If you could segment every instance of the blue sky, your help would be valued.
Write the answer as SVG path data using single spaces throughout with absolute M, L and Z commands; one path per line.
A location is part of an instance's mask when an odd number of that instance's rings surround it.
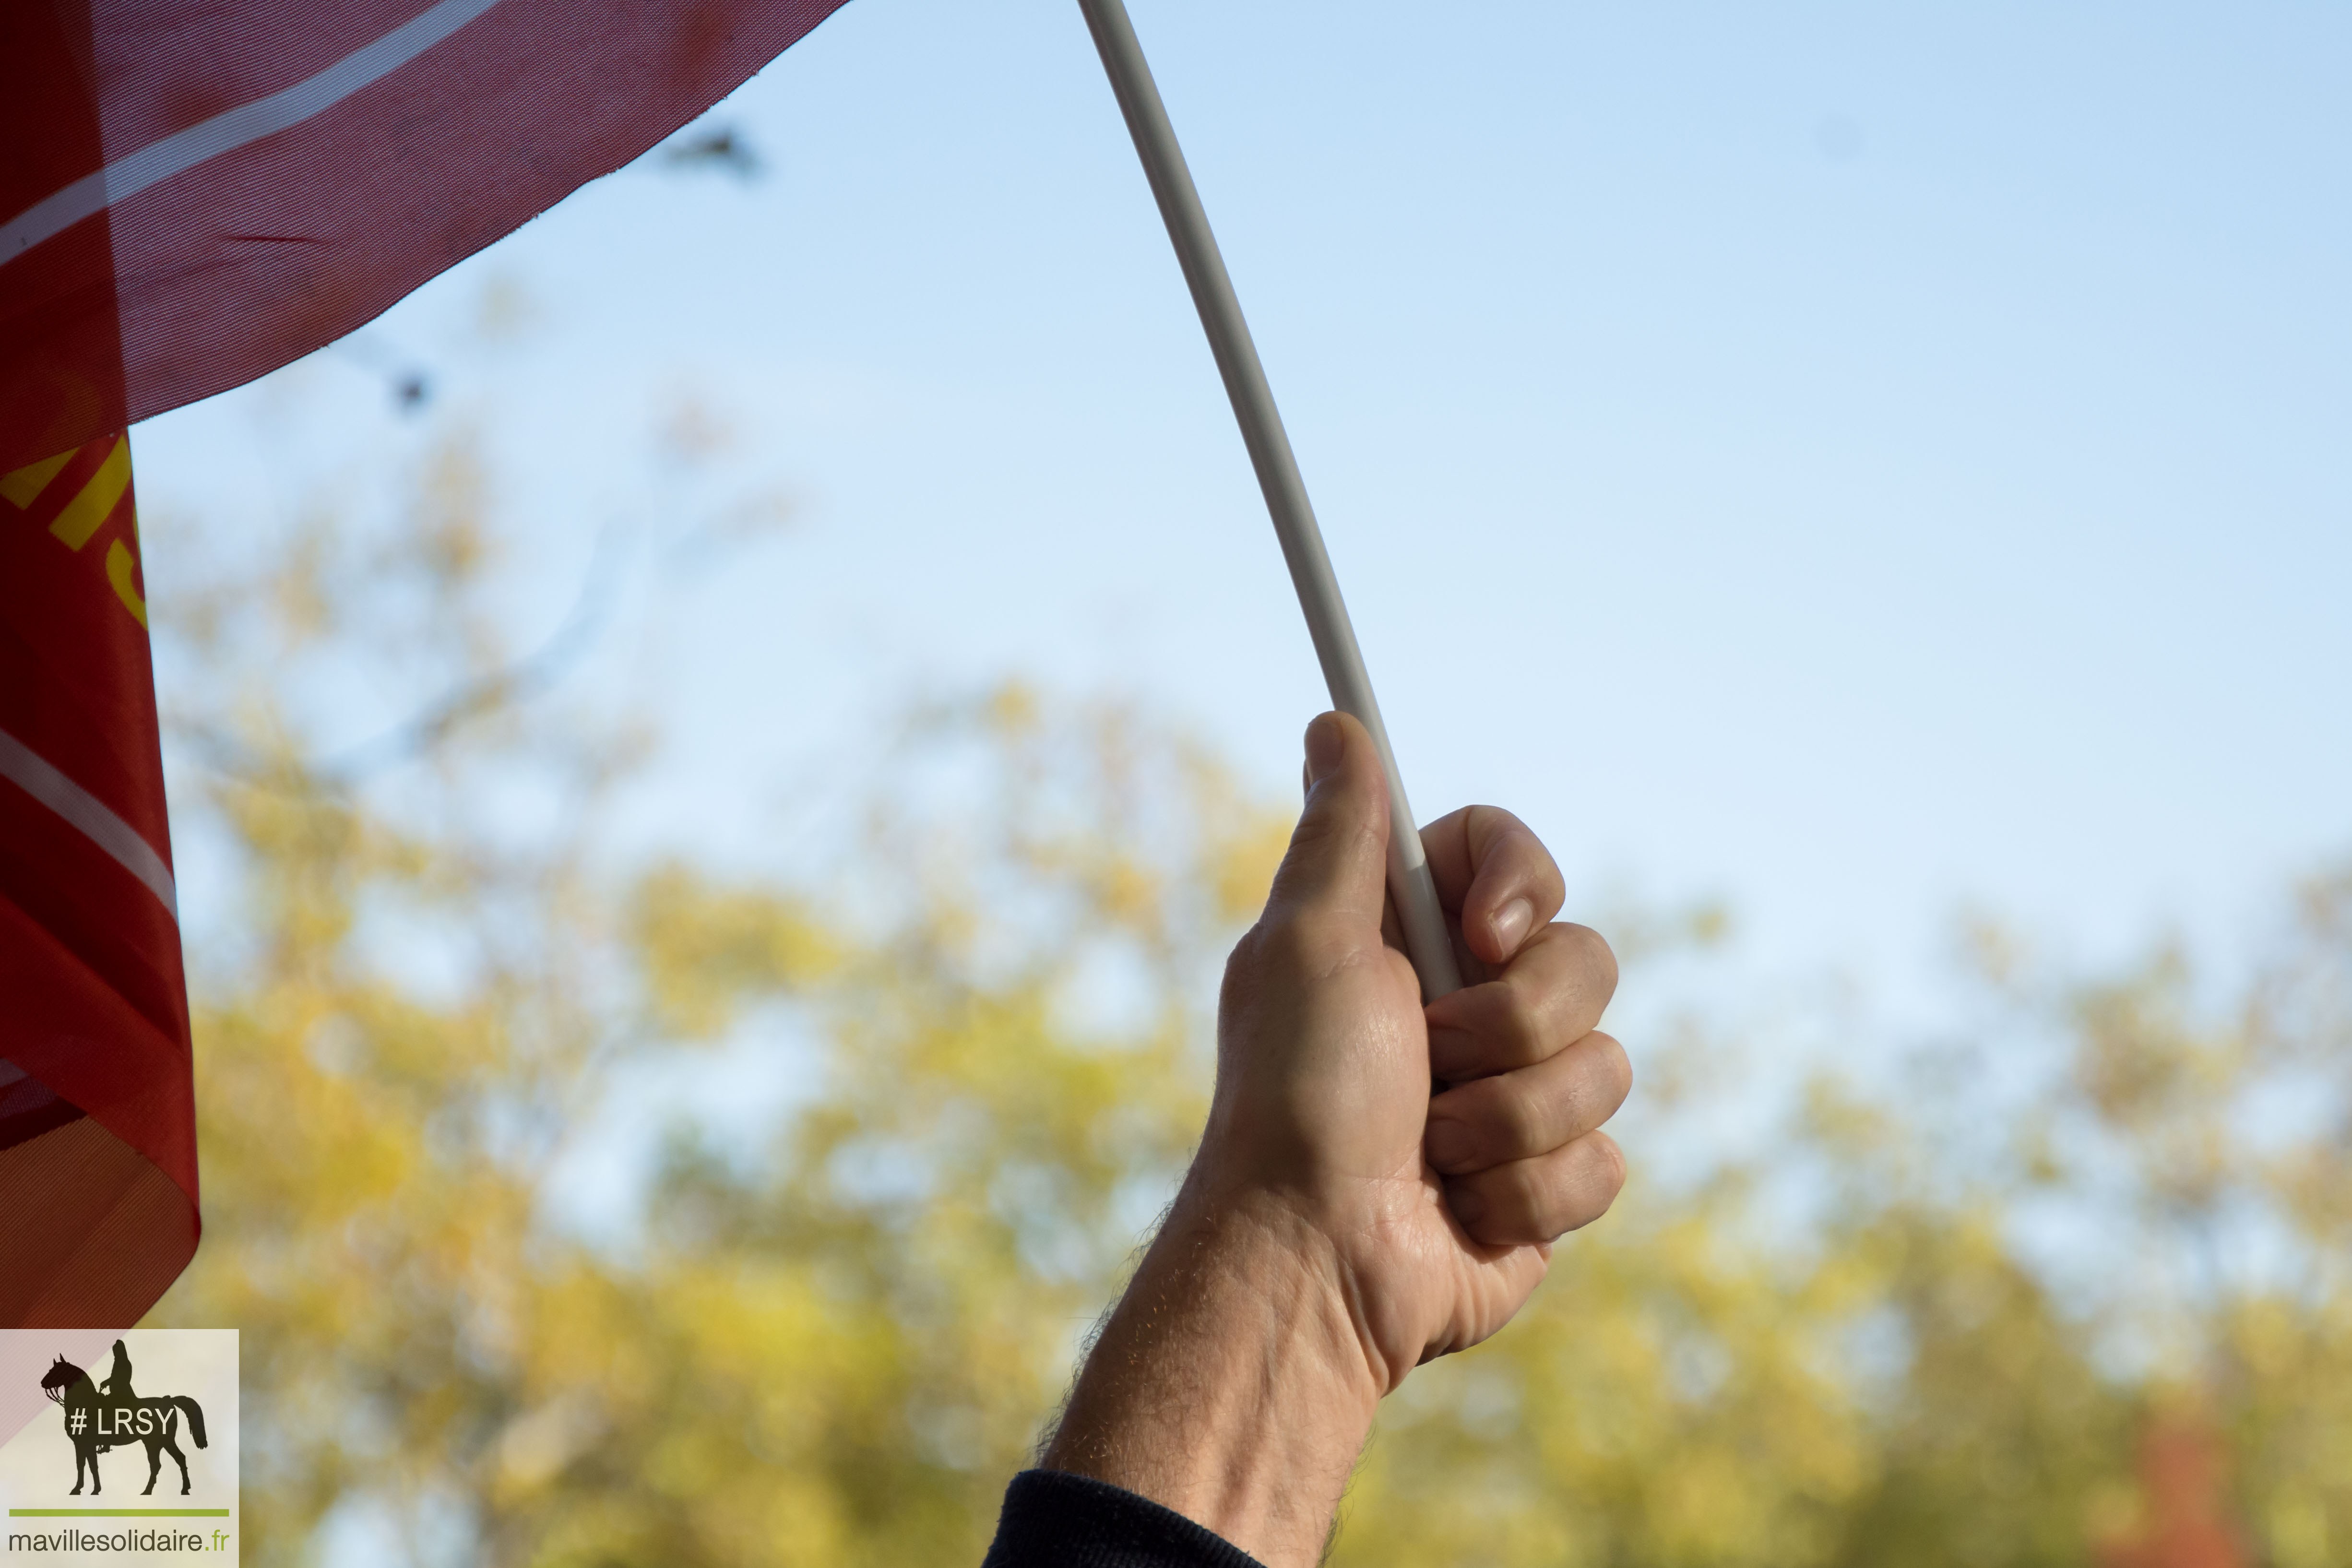
M 2352 412 L 2351 11 L 2338 5 L 1406 5 L 1130 0 L 1284 408 L 1422 816 L 1475 798 L 1510 805 L 1543 831 L 1577 883 L 1727 897 L 1759 962 L 1781 973 L 1843 970 L 1900 991 L 1972 903 L 2088 955 L 2116 952 L 2168 921 L 2225 936 L 2259 920 L 2284 880 L 2352 846 L 2352 741 L 2340 716 L 2352 660 L 2352 492 L 2344 433 Z M 273 527 L 334 474 L 383 474 L 453 419 L 482 422 L 524 551 L 514 618 L 525 644 L 562 621 L 606 517 L 698 504 L 663 481 L 650 431 L 691 395 L 734 432 L 718 489 L 789 495 L 792 526 L 704 574 L 641 572 L 619 627 L 569 679 L 659 708 L 672 740 L 646 828 L 738 859 L 777 843 L 779 783 L 840 767 L 907 691 L 1020 675 L 1068 690 L 1138 692 L 1213 738 L 1270 791 L 1290 789 L 1320 681 L 1221 388 L 1078 14 L 1066 0 L 857 0 L 716 110 L 768 160 L 758 184 L 640 165 L 594 185 L 399 306 L 364 334 L 373 353 L 432 368 L 435 408 L 405 420 L 357 355 L 331 353 L 141 428 L 143 504 Z M 531 300 L 529 330 L 497 346 L 474 334 L 485 291 L 508 284 Z M 425 693 L 368 692 L 343 706 L 354 739 Z M 151 556 L 151 595 L 172 591 L 168 533 Z

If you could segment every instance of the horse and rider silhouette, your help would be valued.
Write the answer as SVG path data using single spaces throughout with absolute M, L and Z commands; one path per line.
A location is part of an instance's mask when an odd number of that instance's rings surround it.
M 69 1496 L 82 1494 L 85 1468 L 91 1496 L 100 1491 L 97 1455 L 114 1447 L 143 1442 L 150 1463 L 149 1481 L 142 1495 L 152 1494 L 160 1471 L 162 1455 L 168 1452 L 180 1468 L 183 1496 L 191 1492 L 187 1459 L 175 1440 L 181 1413 L 184 1413 L 196 1447 L 208 1447 L 203 1412 L 194 1399 L 184 1396 L 139 1397 L 131 1385 L 131 1363 L 122 1340 L 114 1341 L 112 1366 L 102 1388 L 94 1385 L 87 1373 L 58 1356 L 40 1384 L 48 1399 L 63 1407 L 66 1427 L 77 1453 L 76 1482 Z

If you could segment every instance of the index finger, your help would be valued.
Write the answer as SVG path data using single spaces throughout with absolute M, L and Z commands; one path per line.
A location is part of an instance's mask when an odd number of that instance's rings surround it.
M 1507 963 L 1528 935 L 1549 922 L 1563 906 L 1566 886 L 1555 861 L 1535 834 L 1509 811 L 1488 805 L 1470 805 L 1450 814 L 1422 829 L 1423 845 L 1444 906 L 1457 915 L 1464 942 L 1477 957 L 1493 966 Z

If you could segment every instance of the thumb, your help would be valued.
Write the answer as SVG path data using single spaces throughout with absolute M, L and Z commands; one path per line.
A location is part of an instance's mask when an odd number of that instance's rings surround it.
M 1386 782 L 1374 744 L 1363 725 L 1350 715 L 1329 711 L 1318 717 L 1306 731 L 1307 792 L 1306 804 L 1267 900 L 1269 917 L 1325 920 L 1368 929 L 1377 937 L 1384 911 L 1386 853 L 1389 827 Z

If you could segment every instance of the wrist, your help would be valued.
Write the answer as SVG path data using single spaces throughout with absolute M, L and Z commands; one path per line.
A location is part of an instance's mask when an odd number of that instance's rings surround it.
M 1223 1247 L 1256 1250 L 1268 1268 L 1283 1271 L 1297 1310 L 1329 1326 L 1333 1377 L 1362 1387 L 1368 1410 L 1394 1387 L 1394 1371 L 1378 1347 L 1365 1311 L 1367 1295 L 1359 1257 L 1362 1243 L 1383 1229 L 1378 1208 L 1355 1188 L 1363 1184 L 1319 1180 L 1236 1180 L 1226 1174 L 1242 1163 L 1203 1152 L 1170 1211 L 1162 1234 L 1218 1235 Z
M 1269 1563 L 1314 1563 L 1370 1427 L 1383 1384 L 1372 1374 L 1337 1252 L 1328 1237 L 1284 1203 L 1260 1194 L 1218 1194 L 1189 1182 L 1092 1349 L 1043 1465 L 1117 1484 L 1187 1515 Z
M 1279 1331 L 1287 1368 L 1332 1408 L 1359 1412 L 1366 1431 L 1391 1384 L 1386 1363 L 1374 1352 L 1362 1310 L 1360 1287 L 1339 1238 L 1363 1222 L 1345 1219 L 1308 1194 L 1255 1187 L 1236 1189 L 1189 1178 L 1160 1233 L 1213 1270 L 1231 1272 L 1255 1288 L 1255 1304 Z

